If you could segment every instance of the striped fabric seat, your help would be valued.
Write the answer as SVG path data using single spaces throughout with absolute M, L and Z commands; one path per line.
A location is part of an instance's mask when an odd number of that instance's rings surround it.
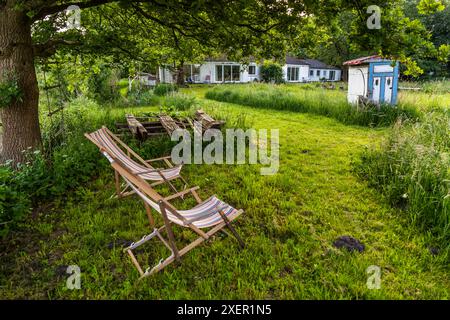
M 221 210 L 230 221 L 234 220 L 239 214 L 238 210 L 217 198 L 217 197 L 213 196 L 192 209 L 188 210 L 177 210 L 177 212 L 189 222 L 190 222 L 195 226 L 199 228 L 208 228 L 219 224 L 223 222 L 223 218 L 219 212 Z M 160 213 L 162 212 L 158 204 L 151 200 L 129 181 L 125 177 L 124 179 L 128 184 L 147 204 Z M 173 222 L 181 226 L 186 226 L 186 224 L 175 215 L 169 211 L 167 211 L 167 217 Z
M 163 169 L 158 172 L 150 172 L 152 168 L 142 165 L 136 162 L 126 155 L 126 154 L 116 143 L 110 136 L 103 127 L 102 128 L 88 135 L 94 140 L 101 146 L 105 149 L 108 154 L 114 158 L 119 160 L 124 165 L 135 174 L 142 178 L 142 179 L 154 181 L 161 181 L 165 179 L 170 180 L 174 178 L 179 176 L 181 171 L 182 167 L 181 165 L 173 167 L 174 168 Z
M 223 222 L 223 218 L 219 213 L 221 210 L 231 222 L 235 217 L 238 212 L 236 209 L 214 196 L 212 196 L 207 200 L 192 209 L 188 210 L 178 210 L 178 213 L 189 221 L 194 220 L 192 224 L 199 228 L 206 228 L 211 227 Z M 183 225 L 183 222 L 169 212 L 168 211 L 168 216 L 171 221 L 180 225 Z

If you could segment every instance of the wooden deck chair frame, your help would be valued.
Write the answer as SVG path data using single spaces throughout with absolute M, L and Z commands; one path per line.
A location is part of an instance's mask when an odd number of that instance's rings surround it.
M 124 148 L 128 157 L 133 161 L 133 157 L 137 160 L 144 166 L 149 168 L 149 172 L 140 172 L 143 173 L 158 172 L 163 180 L 151 183 L 151 186 L 154 187 L 162 184 L 167 183 L 171 190 L 176 193 L 178 192 L 177 188 L 173 185 L 172 180 L 180 179 L 184 184 L 184 189 L 186 189 L 188 185 L 187 181 L 180 174 L 170 179 L 165 178 L 160 172 L 163 169 L 155 169 L 151 164 L 155 162 L 164 162 L 169 169 L 175 167 L 171 161 L 171 156 L 162 157 L 149 160 L 145 160 L 135 152 L 126 144 L 122 140 L 109 130 L 106 126 L 102 126 L 102 129 L 115 141 Z M 120 181 L 120 176 L 115 170 L 114 180 L 115 178 L 115 187 L 116 197 L 123 198 L 135 193 L 132 191 L 128 191 L 129 187 L 127 186 L 123 186 Z M 104 146 L 100 145 L 94 140 L 90 137 L 88 133 L 85 133 L 85 137 L 90 141 L 96 145 L 100 150 L 104 149 Z M 109 152 L 108 154 L 112 156 Z
M 132 244 L 123 250 L 130 256 L 132 262 L 140 274 L 140 279 L 150 276 L 160 271 L 175 261 L 180 262 L 181 257 L 210 238 L 219 231 L 224 231 L 226 234 L 225 228 L 227 228 L 237 240 L 240 246 L 244 249 L 245 245 L 242 239 L 232 225 L 231 222 L 240 216 L 244 211 L 238 209 L 232 220 L 229 220 L 221 208 L 217 210 L 223 221 L 211 227 L 208 231 L 204 231 L 193 224 L 196 220 L 189 221 L 184 217 L 178 213 L 178 211 L 169 201 L 187 194 L 191 193 L 199 205 L 202 201 L 196 192 L 199 188 L 195 187 L 164 198 L 151 187 L 146 181 L 130 172 L 126 167 L 120 164 L 120 160 L 110 157 L 111 166 L 126 180 L 133 184 L 138 191 L 159 205 L 161 215 L 165 224 L 158 228 L 155 227 L 153 217 L 151 217 L 151 213 L 147 212 L 149 219 L 150 225 L 154 228 L 152 233 L 143 237 L 141 240 Z M 144 271 L 133 252 L 136 248 L 156 237 L 171 251 L 171 255 L 167 258 L 161 261 L 152 268 L 148 268 Z M 172 227 L 173 222 L 169 220 L 168 213 L 169 212 L 185 223 L 184 226 L 200 236 L 182 249 L 178 249 L 175 239 Z M 167 239 L 162 236 L 161 232 L 165 230 L 167 234 Z

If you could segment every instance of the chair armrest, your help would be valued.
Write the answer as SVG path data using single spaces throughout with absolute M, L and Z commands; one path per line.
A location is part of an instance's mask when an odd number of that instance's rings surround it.
M 193 193 L 195 191 L 200 189 L 197 185 L 196 187 L 190 188 L 183 191 L 177 193 L 164 198 L 164 200 L 168 201 L 177 198 L 181 197 L 189 193 Z
M 161 161 L 165 159 L 171 159 L 171 156 L 167 156 L 158 158 L 147 160 L 144 162 L 148 162 Z

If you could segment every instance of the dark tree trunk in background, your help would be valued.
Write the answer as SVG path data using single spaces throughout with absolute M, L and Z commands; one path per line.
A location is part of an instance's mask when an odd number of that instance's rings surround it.
M 28 17 L 23 13 L 18 10 L 14 10 L 7 7 L 0 8 L 0 82 L 7 81 L 11 76 L 16 77 L 22 93 L 22 97 L 21 101 L 16 101 L 10 105 L 0 109 L 0 116 L 3 126 L 3 146 L 0 160 L 5 160 L 12 159 L 15 163 L 24 161 L 22 150 L 29 148 L 36 149 L 41 146 L 41 137 L 38 112 L 38 103 L 39 95 L 35 69 L 34 64 L 34 58 L 31 35 L 31 27 Z
M 184 67 L 184 61 L 181 61 L 176 71 L 177 76 L 176 80 L 176 84 L 180 86 L 184 86 L 185 82 Z

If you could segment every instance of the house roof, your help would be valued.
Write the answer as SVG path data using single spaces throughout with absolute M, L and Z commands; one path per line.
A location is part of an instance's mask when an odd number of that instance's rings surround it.
M 297 57 L 286 56 L 286 64 L 297 65 L 309 65 L 304 59 L 296 58 Z
M 350 66 L 355 65 L 359 65 L 364 64 L 377 60 L 381 60 L 382 58 L 381 56 L 377 55 L 371 55 L 373 56 L 362 57 L 344 62 L 343 65 L 348 65 Z
M 304 59 L 288 56 L 286 56 L 286 64 L 297 65 L 307 65 L 311 67 L 309 68 L 316 69 L 334 69 L 339 70 L 339 68 L 332 66 L 328 65 L 321 61 L 313 59 Z
M 290 56 L 286 56 L 285 61 L 286 64 L 291 65 L 301 65 L 310 66 L 310 68 L 315 69 L 331 69 L 340 70 L 340 68 L 328 65 L 321 61 L 313 59 L 304 59 L 296 57 Z M 206 59 L 206 61 L 211 62 L 233 62 L 229 60 L 227 60 L 227 56 L 223 55 L 219 57 L 210 57 Z M 256 59 L 254 57 L 250 57 L 250 62 L 256 62 Z

